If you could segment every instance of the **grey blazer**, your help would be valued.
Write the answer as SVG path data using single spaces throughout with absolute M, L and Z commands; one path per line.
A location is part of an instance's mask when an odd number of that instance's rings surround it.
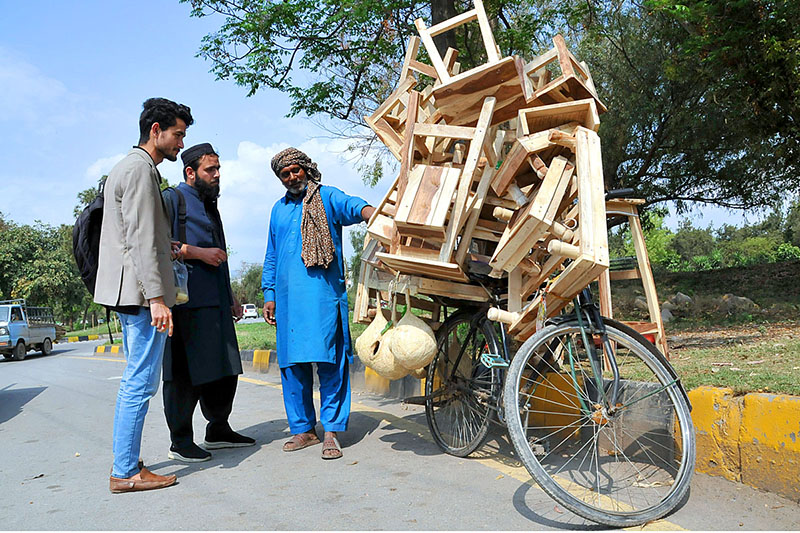
M 175 303 L 176 293 L 170 255 L 170 230 L 169 219 L 159 189 L 161 178 L 150 155 L 142 149 L 134 148 L 110 172 L 105 185 L 104 194 L 105 198 L 99 251 L 98 268 L 94 301 L 100 304 L 112 306 L 138 305 L 148 306 L 148 299 L 163 296 L 166 306 L 172 307 Z

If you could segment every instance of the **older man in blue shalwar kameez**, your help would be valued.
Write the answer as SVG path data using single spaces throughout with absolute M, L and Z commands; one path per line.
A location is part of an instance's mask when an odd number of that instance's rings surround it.
M 325 432 L 322 453 L 323 459 L 334 459 L 342 456 L 336 433 L 347 429 L 350 410 L 349 366 L 352 362 L 352 354 L 342 248 L 342 227 L 368 220 L 375 210 L 362 199 L 351 196 L 334 187 L 320 185 L 321 174 L 309 157 L 298 149 L 290 148 L 277 154 L 272 161 L 272 168 L 287 190 L 286 195 L 273 206 L 262 278 L 262 288 L 265 300 L 264 315 L 267 322 L 277 326 L 277 350 L 282 382 L 284 403 L 292 437 L 283 447 L 284 451 L 295 451 L 320 442 L 314 428 L 317 422 L 313 399 L 313 362 L 317 367 L 321 400 L 320 419 Z

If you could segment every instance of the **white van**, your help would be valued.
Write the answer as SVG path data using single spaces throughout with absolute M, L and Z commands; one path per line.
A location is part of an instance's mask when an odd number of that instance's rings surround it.
M 242 306 L 243 314 L 243 318 L 258 318 L 257 307 L 253 304 L 243 304 Z

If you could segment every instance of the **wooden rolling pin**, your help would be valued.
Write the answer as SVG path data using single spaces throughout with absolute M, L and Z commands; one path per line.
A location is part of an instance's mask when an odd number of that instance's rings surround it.
M 570 258 L 571 259 L 577 259 L 580 255 L 580 248 L 562 241 L 557 240 L 553 240 L 549 242 L 547 249 L 549 253 L 553 255 Z
M 493 307 L 488 310 L 487 315 L 487 319 L 498 322 L 502 322 L 510 325 L 517 321 L 520 317 L 520 313 L 515 313 L 507 311 L 502 310 L 498 308 Z

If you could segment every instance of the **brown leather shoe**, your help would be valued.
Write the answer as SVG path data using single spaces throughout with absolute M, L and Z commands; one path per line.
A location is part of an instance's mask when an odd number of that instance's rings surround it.
M 143 467 L 139 473 L 129 478 L 118 478 L 111 476 L 109 486 L 111 493 L 120 493 L 151 490 L 167 487 L 173 485 L 177 480 L 177 475 L 173 475 L 163 476 L 155 474 Z

